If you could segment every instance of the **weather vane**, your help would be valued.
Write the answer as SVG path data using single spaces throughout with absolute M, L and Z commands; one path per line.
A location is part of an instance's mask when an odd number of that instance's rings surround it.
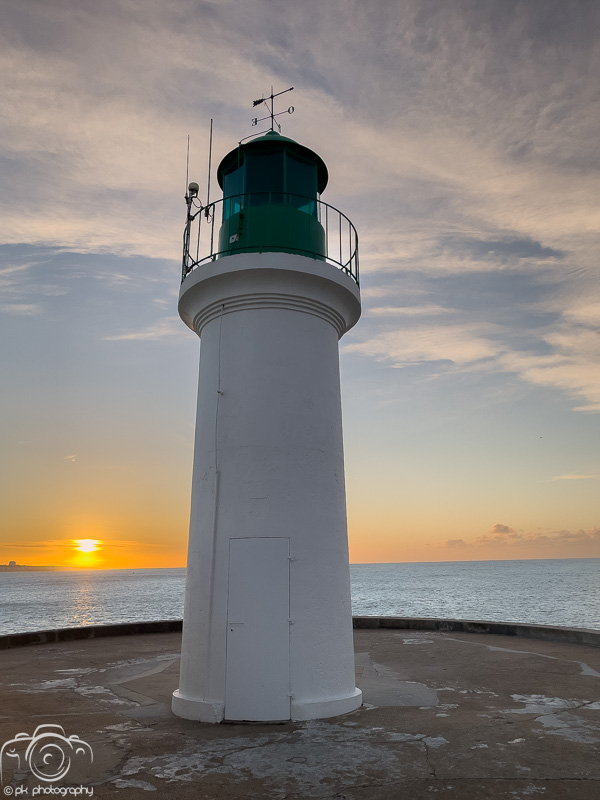
M 271 94 L 265 98 L 265 96 L 253 101 L 253 107 L 257 107 L 264 103 L 264 104 L 269 112 L 269 115 L 263 118 L 258 118 L 256 117 L 252 119 L 252 126 L 256 126 L 260 122 L 269 119 L 271 120 L 271 131 L 273 131 L 276 124 L 279 132 L 281 132 L 281 126 L 275 118 L 286 113 L 293 114 L 295 109 L 291 105 L 287 110 L 274 114 L 274 98 L 293 90 L 293 87 L 278 93 L 273 94 L 273 87 L 271 87 Z M 270 99 L 270 107 L 268 102 Z

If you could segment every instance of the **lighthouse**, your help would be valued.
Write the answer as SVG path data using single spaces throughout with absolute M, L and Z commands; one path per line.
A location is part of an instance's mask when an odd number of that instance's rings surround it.
M 360 318 L 357 235 L 347 216 L 320 200 L 329 178 L 326 165 L 315 152 L 273 129 L 233 148 L 221 161 L 216 174 L 224 198 L 208 206 L 194 205 L 198 184 L 190 184 L 179 314 L 201 340 L 188 556 L 179 688 L 173 693 L 172 710 L 181 717 L 205 722 L 306 720 L 340 715 L 360 707 L 362 698 L 355 684 L 346 513 L 338 341 Z M 191 225 L 200 224 L 197 241 Z

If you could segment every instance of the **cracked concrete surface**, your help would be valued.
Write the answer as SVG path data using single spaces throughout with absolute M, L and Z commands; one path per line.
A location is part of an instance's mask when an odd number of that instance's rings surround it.
M 485 798 L 571 800 L 600 797 L 600 647 L 540 641 L 516 642 L 512 637 L 383 629 L 355 630 L 357 681 L 364 694 L 364 707 L 348 715 L 327 720 L 271 725 L 207 725 L 179 719 L 170 712 L 170 697 L 178 682 L 180 633 L 127 636 L 17 648 L 0 653 L 0 744 L 42 724 L 61 724 L 67 735 L 76 734 L 93 747 L 93 765 L 75 764 L 59 786 L 93 786 L 95 797 L 147 798 L 154 792 L 156 797 L 297 800 L 316 797 L 325 800 L 364 800 L 439 798 L 481 800 Z M 30 788 L 40 783 L 26 770 L 5 766 L 4 786 Z

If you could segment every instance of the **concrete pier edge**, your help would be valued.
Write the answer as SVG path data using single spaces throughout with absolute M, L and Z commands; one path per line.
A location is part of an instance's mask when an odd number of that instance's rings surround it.
M 492 634 L 600 647 L 600 630 L 521 623 L 409 617 L 363 616 L 354 616 L 352 626 L 356 629 L 395 629 Z M 182 631 L 182 619 L 83 626 L 78 627 L 10 634 L 0 636 L 0 650 L 33 645 L 107 637 L 144 634 L 178 632 Z

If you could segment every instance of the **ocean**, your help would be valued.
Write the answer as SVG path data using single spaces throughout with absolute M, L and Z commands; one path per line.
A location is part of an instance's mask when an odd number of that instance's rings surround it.
M 378 564 L 350 565 L 353 614 L 357 616 L 405 616 L 517 622 L 600 629 L 600 559 L 582 559 Z M 137 569 L 133 570 L 78 570 L 43 572 L 0 572 L 0 634 L 89 625 L 182 618 L 186 569 Z

